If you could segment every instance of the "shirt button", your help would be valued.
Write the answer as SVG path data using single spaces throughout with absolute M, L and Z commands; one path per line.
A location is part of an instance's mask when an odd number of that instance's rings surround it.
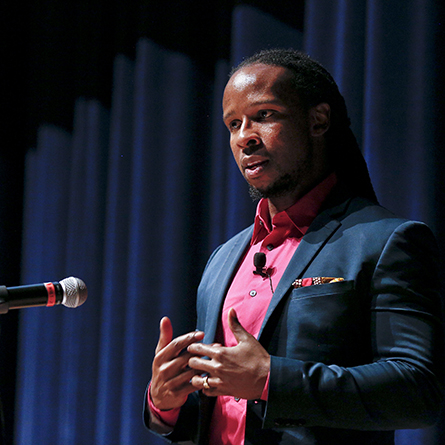
M 249 294 L 251 297 L 255 297 L 257 295 L 257 291 L 255 290 L 251 290 L 249 293 Z

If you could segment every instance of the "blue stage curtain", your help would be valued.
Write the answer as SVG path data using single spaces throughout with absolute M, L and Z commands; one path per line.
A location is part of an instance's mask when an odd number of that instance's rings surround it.
M 434 150 L 440 150 L 434 143 L 434 119 L 430 116 L 434 108 L 435 72 L 436 54 L 434 50 L 436 34 L 440 23 L 436 2 L 411 0 L 394 2 L 380 0 L 314 0 L 307 3 L 305 22 L 305 36 L 304 49 L 323 64 L 334 76 L 346 101 L 354 132 L 363 150 L 377 195 L 381 203 L 395 212 L 406 217 L 427 222 L 434 229 L 444 222 L 437 220 L 436 210 L 437 170 L 438 166 L 434 164 Z M 422 430 L 406 430 L 396 432 L 396 445 L 431 445 L 440 443 L 444 428 L 442 420 L 438 426 Z
M 120 55 L 115 60 L 112 105 L 108 111 L 95 99 L 78 98 L 72 135 L 51 125 L 41 125 L 36 146 L 27 155 L 23 245 L 22 284 L 58 280 L 70 275 L 84 279 L 90 292 L 87 302 L 79 308 L 34 308 L 21 311 L 17 391 L 16 444 L 130 445 L 163 443 L 144 429 L 141 415 L 144 390 L 149 380 L 160 318 L 166 314 L 172 319 L 176 336 L 194 328 L 194 294 L 208 255 L 219 244 L 251 222 L 254 211 L 243 180 L 231 158 L 227 133 L 221 122 L 221 97 L 230 66 L 259 48 L 280 46 L 304 49 L 330 69 L 346 99 L 354 130 L 363 148 L 380 201 L 400 214 L 425 221 L 438 231 L 441 225 L 435 209 L 438 174 L 430 152 L 444 150 L 434 145 L 434 120 L 429 118 L 434 101 L 434 33 L 438 25 L 433 0 L 409 0 L 390 2 L 371 0 L 307 0 L 304 34 L 251 6 L 240 5 L 233 10 L 231 60 L 219 60 L 210 79 L 189 56 L 168 50 L 148 39 L 139 40 L 134 61 Z M 420 431 L 400 431 L 397 438 L 398 445 L 439 445 L 442 426 Z

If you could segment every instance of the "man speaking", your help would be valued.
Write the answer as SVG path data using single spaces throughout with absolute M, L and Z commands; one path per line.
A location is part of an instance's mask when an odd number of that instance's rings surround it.
M 214 251 L 204 271 L 197 295 L 197 331 L 174 338 L 169 318 L 161 319 L 159 340 L 152 368 L 152 377 L 145 399 L 144 419 L 149 429 L 172 442 L 192 441 L 198 444 L 394 444 L 394 430 L 427 427 L 436 421 L 442 400 L 443 354 L 437 243 L 426 225 L 400 218 L 378 205 L 364 160 L 351 130 L 345 102 L 330 74 L 309 56 L 293 50 L 267 50 L 248 58 L 232 71 L 223 96 L 223 119 L 228 129 L 233 156 L 254 197 L 260 199 L 253 224 Z

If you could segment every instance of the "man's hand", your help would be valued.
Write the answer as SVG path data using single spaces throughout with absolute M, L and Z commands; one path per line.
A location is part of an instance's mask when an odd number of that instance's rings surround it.
M 158 409 L 165 410 L 181 407 L 185 402 L 188 395 L 197 389 L 189 382 L 198 371 L 188 368 L 188 362 L 193 355 L 185 349 L 190 345 L 203 339 L 205 333 L 198 331 L 182 335 L 173 340 L 173 331 L 170 319 L 164 316 L 160 323 L 160 337 L 156 348 L 155 355 L 152 366 L 152 375 L 150 396 L 154 404 Z
M 270 356 L 257 340 L 242 327 L 238 320 L 235 310 L 231 308 L 228 314 L 229 326 L 239 344 L 234 347 L 225 347 L 218 344 L 209 345 L 198 343 L 190 344 L 187 351 L 192 355 L 187 364 L 196 371 L 191 381 L 196 389 L 203 389 L 204 395 L 211 396 L 228 395 L 249 400 L 261 398 L 270 368 Z M 210 360 L 202 358 L 208 356 Z M 201 376 L 207 372 L 207 376 Z M 209 389 L 205 389 L 208 383 Z

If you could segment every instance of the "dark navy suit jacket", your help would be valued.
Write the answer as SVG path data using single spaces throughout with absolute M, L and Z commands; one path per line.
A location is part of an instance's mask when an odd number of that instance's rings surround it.
M 246 424 L 246 444 L 380 444 L 393 443 L 394 429 L 427 427 L 436 421 L 442 400 L 443 355 L 440 293 L 437 246 L 434 237 L 426 225 L 396 217 L 385 209 L 363 198 L 349 198 L 326 209 L 318 215 L 302 240 L 275 290 L 258 338 L 271 356 L 268 402 L 249 400 Z M 251 238 L 252 226 L 219 247 L 210 258 L 199 286 L 197 299 L 198 329 L 205 332 L 205 344 L 214 341 L 224 297 Z M 182 409 L 177 425 L 168 440 L 175 441 L 191 439 L 200 444 L 206 443 L 213 401 L 197 392 L 191 395 Z M 318 276 L 343 277 L 344 281 L 298 288 L 292 286 L 294 279 Z

